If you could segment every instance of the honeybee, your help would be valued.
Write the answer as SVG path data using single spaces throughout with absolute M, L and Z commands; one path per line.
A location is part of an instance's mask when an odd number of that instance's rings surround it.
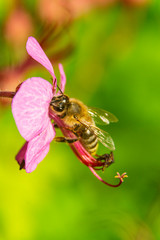
M 67 139 L 62 137 L 58 137 L 57 140 L 58 141 L 71 143 L 77 140 L 79 140 L 83 146 L 91 155 L 96 156 L 98 145 L 98 140 L 106 147 L 112 151 L 116 148 L 111 137 L 108 132 L 104 131 L 96 126 L 96 124 L 108 124 L 111 122 L 116 122 L 119 120 L 111 113 L 101 109 L 88 107 L 79 100 L 72 98 L 70 98 L 62 93 L 61 94 L 52 98 L 50 105 L 52 109 L 64 122 L 67 127 L 76 135 L 77 139 Z M 99 156 L 99 160 L 105 159 L 107 156 L 107 159 L 112 158 L 113 162 L 113 157 L 112 152 L 110 155 L 106 154 Z

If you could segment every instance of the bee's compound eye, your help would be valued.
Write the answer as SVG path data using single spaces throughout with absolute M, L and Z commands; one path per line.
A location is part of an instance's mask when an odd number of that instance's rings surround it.
M 62 102 L 66 104 L 67 103 L 69 103 L 69 99 L 68 96 L 64 95 L 63 94 L 63 98 Z
M 59 104 L 59 108 L 62 112 L 63 111 L 65 107 L 65 103 L 63 102 L 62 102 Z
M 61 95 L 53 97 L 50 103 L 50 104 L 53 108 L 54 110 L 58 112 L 62 112 L 65 108 L 69 100 L 70 99 L 66 96 L 64 95 Z
M 65 105 L 62 103 L 61 103 L 57 105 L 51 105 L 56 112 L 61 112 L 65 109 Z
M 51 106 L 54 105 L 55 101 L 56 103 L 56 98 L 54 96 L 51 100 L 50 104 Z

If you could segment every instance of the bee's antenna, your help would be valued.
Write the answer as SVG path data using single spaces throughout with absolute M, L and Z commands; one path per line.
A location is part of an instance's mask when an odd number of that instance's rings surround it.
M 61 93 L 63 95 L 64 95 L 62 91 L 58 85 L 57 86 L 57 87 Z

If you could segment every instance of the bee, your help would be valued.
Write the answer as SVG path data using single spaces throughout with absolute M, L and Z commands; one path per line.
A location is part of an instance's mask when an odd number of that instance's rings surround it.
M 60 142 L 65 142 L 72 143 L 75 141 L 79 140 L 85 149 L 93 156 L 99 156 L 96 154 L 97 150 L 99 141 L 106 147 L 112 151 L 116 149 L 113 141 L 111 137 L 108 132 L 104 131 L 96 126 L 96 124 L 108 124 L 111 122 L 117 122 L 118 120 L 113 114 L 102 109 L 96 108 L 87 107 L 84 103 L 79 100 L 74 98 L 70 98 L 66 95 L 61 92 L 61 94 L 52 98 L 50 105 L 52 109 L 56 114 L 58 116 L 63 120 L 68 129 L 72 131 L 78 139 L 68 139 L 61 137 L 57 137 L 56 140 Z M 113 156 L 111 152 L 111 155 L 107 154 L 101 155 L 98 159 L 100 160 L 112 158 L 113 162 Z

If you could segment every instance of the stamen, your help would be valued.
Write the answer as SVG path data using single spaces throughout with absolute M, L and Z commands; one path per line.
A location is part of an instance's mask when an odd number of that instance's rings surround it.
M 119 183 L 115 185 L 108 183 L 101 178 L 95 171 L 92 167 L 89 166 L 89 168 L 91 171 L 96 177 L 96 178 L 105 184 L 111 187 L 118 187 L 122 184 L 123 180 L 123 177 L 120 178 L 118 177 L 120 179 Z M 121 177 L 123 175 L 122 173 Z
M 117 172 L 117 176 L 116 174 L 115 178 L 119 178 L 121 181 L 122 182 L 125 180 L 123 179 L 129 176 L 127 175 L 125 171 L 121 176 L 119 172 Z

